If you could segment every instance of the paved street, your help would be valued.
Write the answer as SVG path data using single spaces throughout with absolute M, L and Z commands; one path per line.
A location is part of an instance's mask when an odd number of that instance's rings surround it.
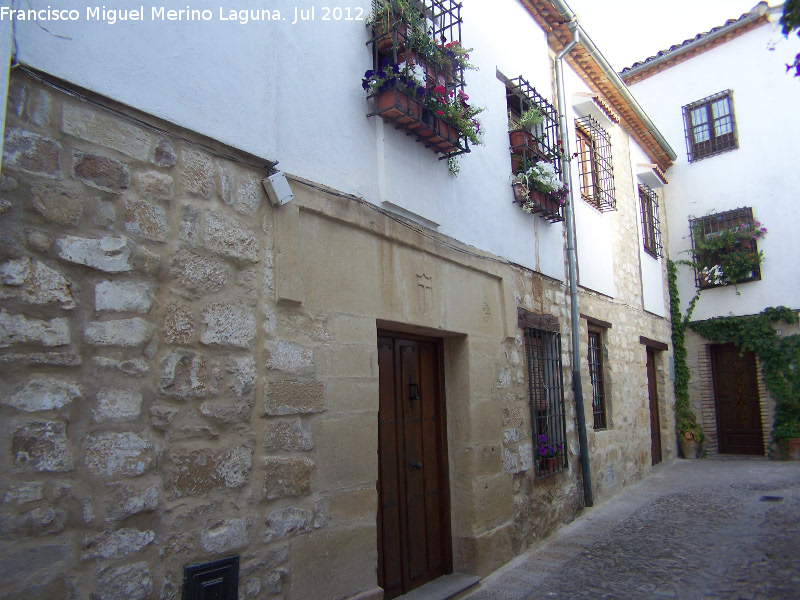
M 646 599 L 654 598 L 771 600 L 800 598 L 800 462 L 780 462 L 759 458 L 728 457 L 691 461 L 680 460 L 659 468 L 652 476 L 599 507 L 585 511 L 583 516 L 549 539 L 484 580 L 479 590 L 468 596 L 469 600 L 551 599 L 564 600 L 583 598 Z

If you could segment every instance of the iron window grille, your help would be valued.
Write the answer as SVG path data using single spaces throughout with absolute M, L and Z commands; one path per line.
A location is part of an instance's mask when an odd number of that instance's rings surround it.
M 726 90 L 684 106 L 683 111 L 688 158 L 689 162 L 696 161 L 737 148 L 738 142 L 735 119 L 733 111 L 732 90 Z
M 558 142 L 558 114 L 553 105 L 521 76 L 506 82 L 506 98 L 512 170 L 513 175 L 522 173 L 535 163 L 550 163 L 557 178 L 562 181 L 562 164 Z M 515 201 L 526 206 L 526 211 L 537 214 L 551 222 L 563 221 L 563 211 L 561 201 L 547 193 L 536 190 L 529 190 L 526 197 L 524 187 L 514 186 Z M 534 125 L 528 129 L 524 129 L 519 125 L 522 115 L 530 109 L 536 109 L 543 117 L 542 122 Z
M 698 267 L 695 271 L 695 282 L 697 287 L 703 289 L 724 286 L 725 282 L 718 284 L 703 275 L 702 267 L 712 267 L 719 259 L 718 255 L 703 256 L 696 247 L 695 236 L 712 237 L 723 231 L 738 228 L 754 231 L 754 219 L 751 207 L 744 207 L 691 219 L 689 221 L 694 261 Z M 736 243 L 735 249 L 744 248 L 758 253 L 757 242 L 755 238 Z M 736 282 L 741 283 L 752 281 L 761 280 L 761 274 L 760 267 L 756 267 L 749 276 Z
M 588 362 L 592 391 L 592 400 L 593 426 L 595 430 L 607 429 L 606 403 L 604 381 L 603 358 L 602 331 L 594 329 L 589 329 L 588 334 Z
M 655 191 L 645 184 L 639 184 L 639 194 L 641 206 L 642 223 L 643 231 L 643 242 L 645 251 L 656 259 L 662 256 L 662 249 L 660 235 L 660 223 L 658 215 L 658 197 Z
M 445 95 L 454 95 L 465 88 L 463 67 L 456 62 L 446 64 L 440 59 L 444 56 L 441 51 L 445 44 L 452 42 L 463 43 L 461 35 L 461 4 L 453 0 L 373 0 L 373 8 L 389 4 L 392 17 L 387 30 L 373 29 L 373 36 L 367 43 L 372 49 L 374 71 L 378 71 L 385 64 L 405 64 L 421 74 L 422 83 L 431 88 L 441 84 L 445 89 Z M 414 91 L 399 85 L 381 93 L 369 95 L 374 109 L 366 116 L 379 116 L 398 130 L 402 130 L 436 153 L 442 153 L 440 160 L 470 152 L 469 141 L 459 130 L 436 117 L 431 110 L 422 103 Z M 418 26 L 412 26 L 401 19 L 401 4 L 410 6 Z
M 561 356 L 561 340 L 560 333 L 525 327 L 525 334 L 530 405 L 532 429 L 535 477 L 540 478 L 568 469 L 566 441 L 566 427 Z
M 517 136 L 512 140 L 511 149 L 512 156 L 522 157 L 523 161 L 536 162 L 542 161 L 552 163 L 557 177 L 562 178 L 562 167 L 558 149 L 558 115 L 553 105 L 534 88 L 530 83 L 520 76 L 507 82 L 507 108 L 510 132 L 520 130 L 515 126 L 524 112 L 533 108 L 537 109 L 544 118 L 542 122 L 534 126 L 530 132 L 531 136 Z
M 578 170 L 581 195 L 584 200 L 602 212 L 616 210 L 615 190 L 610 139 L 608 132 L 594 119 L 590 115 L 576 120 Z

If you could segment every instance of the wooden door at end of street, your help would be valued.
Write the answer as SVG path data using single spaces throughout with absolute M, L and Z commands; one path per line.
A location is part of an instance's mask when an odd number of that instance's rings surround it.
M 754 352 L 741 352 L 740 348 L 733 344 L 716 344 L 711 346 L 712 367 L 719 446 L 719 453 L 758 455 L 764 455 L 763 434 L 758 386 L 757 365 Z

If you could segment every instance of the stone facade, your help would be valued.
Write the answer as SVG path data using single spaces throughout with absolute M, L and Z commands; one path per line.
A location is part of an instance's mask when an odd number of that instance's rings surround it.
M 576 516 L 583 506 L 574 400 L 570 389 L 569 296 L 564 284 L 481 254 L 434 233 L 424 235 L 358 201 L 293 179 L 294 202 L 274 209 L 259 184 L 265 170 L 201 149 L 203 140 L 158 132 L 15 73 L 11 80 L 1 186 L 4 210 L 0 216 L 0 358 L 2 373 L 0 561 L 7 573 L 0 598 L 179 598 L 184 565 L 240 554 L 240 597 L 292 600 L 383 596 L 376 579 L 378 328 L 418 333 L 443 339 L 453 563 L 456 571 L 485 575 Z M 589 434 L 594 490 L 599 501 L 648 474 L 650 461 L 649 409 L 642 337 L 668 341 L 670 323 L 642 310 L 633 185 L 619 185 L 620 228 L 615 233 L 617 299 L 581 291 L 581 312 L 612 323 L 605 336 L 609 429 Z M 523 331 L 517 325 L 517 308 L 557 316 L 562 337 L 569 471 L 535 480 Z M 675 457 L 671 389 L 662 352 L 658 363 L 663 458 Z M 614 168 L 630 180 L 630 164 Z

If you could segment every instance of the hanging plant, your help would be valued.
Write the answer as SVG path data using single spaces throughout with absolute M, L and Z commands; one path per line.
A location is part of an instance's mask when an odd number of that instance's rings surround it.
M 756 249 L 756 241 L 767 233 L 767 229 L 758 221 L 753 221 L 752 227 L 749 223 L 743 223 L 735 227 L 708 234 L 704 232 L 703 220 L 699 219 L 692 229 L 692 248 L 689 252 L 693 259 L 679 262 L 693 267 L 696 271 L 703 287 L 733 285 L 752 279 L 759 270 L 764 254 Z

